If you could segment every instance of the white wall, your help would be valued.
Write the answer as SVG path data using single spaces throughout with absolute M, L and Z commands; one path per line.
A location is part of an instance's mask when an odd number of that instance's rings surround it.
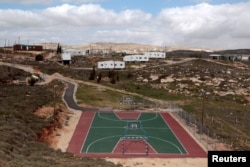
M 124 69 L 125 67 L 125 62 L 121 61 L 102 61 L 97 63 L 97 68 L 100 69 Z
M 250 59 L 250 55 L 242 55 L 241 58 L 242 61 L 249 61 Z
M 149 56 L 147 55 L 128 55 L 123 57 L 123 61 L 128 62 L 137 62 L 135 61 L 144 62 L 149 61 Z
M 64 52 L 62 53 L 68 53 L 72 55 L 73 56 L 85 56 L 86 55 L 86 51 L 82 50 L 66 49 L 62 51 Z
M 64 61 L 71 61 L 71 54 L 69 53 L 62 53 L 61 55 L 61 59 Z
M 144 55 L 148 55 L 150 59 L 151 58 L 166 58 L 166 53 L 164 52 L 145 52 Z

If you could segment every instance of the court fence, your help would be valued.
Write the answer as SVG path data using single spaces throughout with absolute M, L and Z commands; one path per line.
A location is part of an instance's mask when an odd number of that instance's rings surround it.
M 236 135 L 232 135 L 226 140 L 222 138 L 220 138 L 220 135 L 216 134 L 216 132 L 211 129 L 207 128 L 206 126 L 202 125 L 201 120 L 198 120 L 197 117 L 185 111 L 176 104 L 173 102 L 168 102 L 167 105 L 162 106 L 158 106 L 157 110 L 161 111 L 170 112 L 174 118 L 180 122 L 191 135 L 202 145 L 204 149 L 208 151 L 213 150 L 223 150 L 227 149 L 232 148 L 234 144 L 237 140 L 237 136 Z

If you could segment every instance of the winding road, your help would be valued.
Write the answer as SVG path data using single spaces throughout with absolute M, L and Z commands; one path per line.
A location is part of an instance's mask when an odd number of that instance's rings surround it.
M 92 108 L 86 108 L 79 106 L 76 102 L 75 98 L 74 98 L 75 96 L 76 88 L 75 84 L 61 79 L 59 79 L 59 80 L 67 85 L 67 87 L 64 93 L 63 98 L 64 101 L 68 107 L 69 108 L 76 110 L 87 111 L 98 111 L 98 109 Z
M 69 108 L 74 110 L 87 111 L 98 111 L 98 109 L 96 108 L 85 108 L 78 105 L 75 98 L 75 93 L 77 88 L 76 83 L 72 81 L 73 82 L 68 81 L 72 79 L 70 79 L 61 75 L 57 73 L 56 73 L 52 75 L 42 74 L 42 76 L 46 76 L 46 80 L 43 82 L 39 82 L 38 85 L 43 85 L 47 84 L 53 80 L 55 79 L 60 81 L 64 83 L 67 87 L 63 95 L 63 100 L 67 106 Z M 34 70 L 32 66 L 23 65 L 17 64 L 8 63 L 4 62 L 0 62 L 0 66 L 1 65 L 7 66 L 23 70 L 27 72 L 32 73 Z

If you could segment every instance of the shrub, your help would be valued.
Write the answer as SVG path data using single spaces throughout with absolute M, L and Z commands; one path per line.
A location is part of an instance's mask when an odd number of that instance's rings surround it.
M 43 61 L 44 60 L 44 56 L 40 54 L 38 54 L 37 56 L 36 54 L 35 60 L 38 61 Z

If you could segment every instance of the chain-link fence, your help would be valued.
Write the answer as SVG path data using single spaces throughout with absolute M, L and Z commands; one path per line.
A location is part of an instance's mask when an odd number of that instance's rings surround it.
M 174 110 L 176 111 L 172 112 L 176 119 L 179 120 L 194 137 L 208 150 L 216 150 L 216 142 L 218 142 L 214 139 L 216 138 L 216 134 L 202 125 L 203 124 L 199 121 L 193 116 L 185 111 L 181 109 L 177 110 Z
M 163 111 L 169 112 L 180 122 L 195 139 L 199 141 L 200 145 L 201 143 L 203 147 L 204 148 L 209 151 L 210 150 L 223 150 L 228 149 L 233 146 L 234 142 L 237 142 L 237 135 L 233 134 L 226 140 L 222 138 L 211 129 L 209 129 L 206 127 L 202 125 L 201 121 L 197 119 L 197 117 L 185 111 L 173 102 L 169 102 L 166 106 L 160 106 L 164 108 L 159 109 Z

